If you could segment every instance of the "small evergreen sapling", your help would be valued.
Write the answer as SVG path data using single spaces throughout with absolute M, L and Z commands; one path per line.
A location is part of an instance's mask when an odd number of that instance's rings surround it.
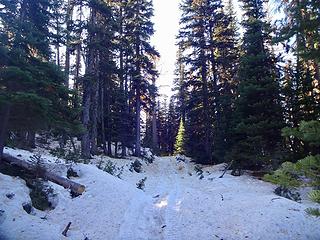
M 285 128 L 283 131 L 283 136 L 288 137 L 295 137 L 302 141 L 309 149 L 309 155 L 295 163 L 286 162 L 282 164 L 282 166 L 272 174 L 267 174 L 264 178 L 265 180 L 279 185 L 284 187 L 291 188 L 301 186 L 310 186 L 316 188 L 309 195 L 310 199 L 315 202 L 320 203 L 320 174 L 319 176 L 320 168 L 320 151 L 319 153 L 320 140 L 319 136 L 320 130 L 320 121 L 311 121 L 307 122 L 303 121 L 298 128 Z M 320 208 L 309 208 L 305 211 L 308 213 L 315 216 L 320 216 Z M 308 181 L 305 180 L 306 177 Z
M 177 154 L 184 155 L 186 154 L 185 147 L 185 129 L 183 120 L 181 118 L 178 133 L 176 138 L 176 142 L 174 147 L 175 149 L 175 150 L 174 154 L 177 155 Z

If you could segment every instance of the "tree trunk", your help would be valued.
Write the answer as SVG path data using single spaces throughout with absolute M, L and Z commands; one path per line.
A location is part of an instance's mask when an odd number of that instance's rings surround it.
M 204 147 L 206 154 L 206 155 L 209 159 L 208 158 L 208 163 L 211 163 L 212 160 L 211 155 L 212 157 L 211 148 L 211 144 L 212 144 L 210 140 L 211 136 L 211 127 L 209 113 L 208 92 L 207 70 L 205 51 L 205 49 L 206 45 L 204 37 L 204 31 L 202 34 L 203 39 L 202 40 L 201 46 L 202 48 L 200 52 L 201 64 L 201 68 L 202 88 L 202 95 L 203 107 L 204 121 L 204 125 L 205 129 L 204 130 L 205 134 L 204 139 Z
M 26 143 L 27 141 L 27 147 L 30 148 L 34 149 L 36 146 L 35 139 L 36 135 L 35 132 L 30 130 L 30 131 L 27 132 Z
M 17 158 L 4 153 L 2 159 L 9 164 L 18 166 L 28 170 L 29 171 L 34 172 L 40 172 L 42 175 L 38 177 L 42 177 L 48 180 L 64 187 L 68 189 L 71 189 L 71 191 L 78 194 L 82 194 L 85 190 L 85 186 L 82 185 L 57 175 L 45 169 L 41 169 L 41 171 L 39 171 L 39 168 L 35 165 L 24 161 Z
M 108 142 L 107 148 L 109 149 L 107 149 L 108 153 L 108 156 L 112 156 L 112 143 L 113 142 L 109 141 Z
M 159 151 L 158 146 L 158 137 L 157 124 L 156 107 L 156 98 L 155 93 L 156 92 L 152 93 L 152 147 L 154 154 L 158 154 Z M 155 88 L 155 79 L 153 79 L 153 85 Z
M 86 158 L 90 158 L 90 124 L 90 105 L 91 101 L 90 90 L 90 83 L 87 83 L 88 79 L 85 79 L 85 81 L 83 85 L 83 94 L 82 119 L 82 123 L 85 129 L 85 132 L 82 137 L 81 144 L 81 149 L 82 149 L 81 153 L 82 157 Z
M 99 91 L 98 82 L 97 78 L 95 79 L 94 80 L 94 84 L 92 88 L 92 94 L 91 113 L 91 133 L 90 137 L 91 149 L 91 153 L 92 155 L 96 155 L 97 153 L 97 135 L 98 135 L 97 131 L 98 109 L 98 105 Z
M 141 135 L 140 137 L 141 129 L 141 85 L 141 75 L 140 56 L 141 58 L 140 49 L 140 37 L 136 35 L 136 58 L 137 58 L 135 66 L 136 68 L 135 80 L 136 82 L 136 130 L 135 150 L 135 156 L 140 157 L 141 155 Z
M 3 152 L 3 151 L 5 143 L 7 131 L 7 127 L 10 115 L 10 105 L 5 103 L 6 104 L 2 104 L 2 105 L 0 108 L 0 163 L 2 158 Z
M 123 42 L 121 42 L 120 47 L 119 61 L 120 65 L 119 74 L 120 84 L 120 88 L 122 95 L 122 97 L 121 102 L 122 100 L 121 109 L 122 117 L 126 118 L 125 117 L 124 115 L 126 112 L 127 97 L 126 92 L 126 86 L 124 74 L 124 57 Z M 120 139 L 121 143 L 121 156 L 124 157 L 126 156 L 126 137 L 127 133 L 126 124 L 122 124 L 120 131 L 121 133 Z M 123 9 L 121 5 L 120 10 L 120 37 L 122 41 L 123 39 Z M 122 123 L 126 122 L 128 120 L 126 119 L 122 119 Z
M 92 132 L 92 120 L 91 116 L 92 116 L 91 112 L 93 99 L 92 98 L 92 94 L 95 89 L 92 85 L 92 81 L 95 74 L 96 63 L 95 58 L 96 53 L 94 47 L 90 46 L 88 51 L 88 55 L 86 63 L 86 75 L 89 77 L 86 79 L 84 79 L 83 88 L 83 104 L 82 123 L 85 129 L 85 133 L 83 134 L 81 143 L 82 151 L 82 156 L 86 158 L 90 157 L 91 148 Z M 96 13 L 95 9 L 91 9 L 90 18 L 90 24 L 95 26 L 96 22 Z M 93 34 L 89 31 L 89 42 L 93 42 L 94 38 Z
M 100 83 L 100 108 L 101 120 L 100 118 L 101 124 L 101 133 L 102 139 L 103 151 L 106 156 L 107 154 L 106 138 L 105 129 L 105 107 L 104 103 L 105 99 L 104 96 L 105 92 L 104 90 L 105 86 L 104 85 L 104 81 L 101 80 Z
M 115 154 L 114 155 L 116 159 L 118 156 L 118 143 L 116 140 L 115 145 Z
M 107 80 L 106 85 L 107 83 L 106 90 L 106 116 L 107 134 L 107 138 L 108 146 L 107 148 L 108 156 L 112 156 L 112 151 L 111 147 L 112 143 L 112 138 L 111 134 L 112 130 L 111 115 L 111 91 L 110 80 Z
M 67 4 L 66 23 L 66 31 L 67 29 L 66 36 L 66 44 L 65 63 L 65 86 L 68 87 L 69 87 L 69 81 L 70 63 L 70 54 L 71 50 L 70 41 L 70 35 L 72 22 L 73 8 L 72 0 L 68 0 Z

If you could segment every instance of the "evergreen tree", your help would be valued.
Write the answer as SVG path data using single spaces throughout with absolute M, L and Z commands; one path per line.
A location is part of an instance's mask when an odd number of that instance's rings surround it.
M 238 98 L 236 101 L 234 119 L 234 134 L 233 145 L 230 157 L 234 162 L 233 166 L 235 170 L 253 168 L 260 168 L 276 159 L 277 150 L 281 144 L 281 128 L 283 127 L 282 114 L 282 110 L 280 104 L 279 85 L 276 81 L 276 73 L 274 69 L 274 60 L 266 46 L 267 34 L 266 29 L 266 24 L 264 20 L 263 0 L 242 0 L 245 19 L 243 25 L 245 32 L 243 42 L 243 48 L 244 54 L 240 60 Z
M 63 87 L 64 78 L 60 70 L 50 63 L 51 58 L 50 43 L 51 38 L 50 27 L 50 19 L 54 6 L 52 2 L 47 0 L 38 1 L 20 0 L 8 1 L 4 0 L 0 2 L 3 7 L 0 11 L 1 24 L 0 29 L 0 47 L 1 57 L 0 63 L 1 67 L 0 76 L 0 100 L 4 118 L 3 122 L 8 122 L 9 124 L 2 124 L 1 137 L 4 137 L 3 132 L 7 132 L 7 130 L 16 131 L 17 140 L 21 147 L 34 147 L 35 136 L 35 132 L 44 129 L 52 128 L 61 129 L 68 131 L 77 127 L 77 120 L 72 118 L 73 114 L 69 107 L 65 105 L 69 97 L 69 93 L 67 89 Z M 74 121 L 71 125 L 67 122 Z M 3 128 L 7 125 L 8 129 Z M 2 144 L 5 141 L 1 139 Z
M 235 16 L 235 14 L 231 0 L 229 0 L 224 12 L 221 12 L 221 19 L 215 28 L 214 34 L 217 42 L 217 49 L 216 53 L 217 69 L 219 82 L 217 85 L 218 91 L 218 95 L 216 98 L 216 120 L 214 126 L 213 155 L 217 162 L 225 162 L 225 155 L 230 151 L 231 145 L 231 135 L 232 137 L 231 124 L 232 116 L 234 109 L 234 104 L 237 94 L 238 76 L 237 76 L 239 65 L 239 55 L 237 27 Z
M 138 0 L 134 1 L 128 2 L 126 15 L 127 19 L 126 29 L 127 35 L 133 48 L 132 51 L 131 66 L 130 79 L 132 84 L 131 89 L 134 103 L 135 123 L 135 156 L 141 156 L 141 109 L 144 103 L 140 100 L 147 95 L 151 85 L 152 79 L 158 74 L 155 68 L 155 60 L 159 57 L 159 53 L 155 49 L 150 43 L 150 38 L 154 33 L 153 25 L 151 18 L 153 15 L 153 9 L 152 0 Z
M 179 50 L 178 48 L 177 56 L 177 60 L 176 64 L 175 75 L 177 76 L 174 80 L 174 86 L 172 90 L 176 93 L 172 96 L 176 102 L 176 107 L 182 120 L 185 121 L 186 115 L 186 105 L 187 91 L 186 87 L 187 77 L 186 63 L 186 59 L 184 59 L 183 52 L 183 48 L 180 43 L 179 45 L 178 43 Z
M 281 22 L 275 40 L 282 43 L 285 47 L 287 52 L 295 54 L 295 58 L 284 69 L 283 93 L 284 97 L 285 115 L 288 127 L 297 127 L 299 122 L 304 120 L 309 121 L 314 120 L 319 118 L 319 91 L 319 59 L 318 55 L 319 51 L 319 41 L 320 37 L 318 15 L 319 17 L 319 4 L 314 1 L 291 1 L 283 2 L 281 6 L 284 10 L 286 17 Z M 301 143 L 302 142 L 293 135 L 292 138 L 288 139 L 287 146 L 291 151 L 293 160 L 296 161 L 308 152 L 308 146 Z
M 90 11 L 89 21 L 87 27 L 88 31 L 86 65 L 86 73 L 83 79 L 83 101 L 82 122 L 86 130 L 86 131 L 82 137 L 82 156 L 86 158 L 90 157 L 91 154 L 96 154 L 98 150 L 98 129 L 101 129 L 101 141 L 104 147 L 104 151 L 106 152 L 106 140 L 108 140 L 108 154 L 111 155 L 111 135 L 112 131 L 111 104 L 111 98 L 114 87 L 113 75 L 116 72 L 115 65 L 113 58 L 113 47 L 112 39 L 114 38 L 115 30 L 115 24 L 111 8 L 107 3 L 93 0 L 88 2 Z M 108 134 L 106 137 L 106 131 Z
M 174 154 L 179 154 L 184 155 L 186 154 L 185 145 L 186 138 L 185 135 L 185 129 L 183 120 L 181 118 L 180 123 L 178 133 L 176 137 L 176 140 L 174 148 Z
M 184 48 L 187 71 L 188 78 L 185 86 L 190 87 L 190 96 L 186 105 L 187 113 L 187 123 L 186 128 L 188 139 L 199 139 L 199 141 L 192 141 L 188 142 L 188 151 L 190 155 L 195 157 L 199 163 L 212 163 L 213 127 L 216 109 L 215 109 L 218 91 L 217 64 L 215 52 L 217 45 L 214 34 L 214 29 L 221 18 L 220 12 L 222 8 L 221 0 L 211 1 L 198 1 L 186 0 L 181 3 L 182 16 L 180 21 L 179 44 Z M 212 94 L 215 96 L 210 96 Z

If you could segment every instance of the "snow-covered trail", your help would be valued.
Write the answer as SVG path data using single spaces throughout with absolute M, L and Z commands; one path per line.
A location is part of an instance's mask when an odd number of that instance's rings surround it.
M 57 206 L 53 211 L 44 212 L 36 210 L 30 215 L 25 212 L 22 207 L 23 203 L 30 202 L 29 191 L 24 181 L 0 174 L 0 240 L 77 240 L 81 239 L 98 240 L 190 240 L 198 239 L 205 240 L 221 239 L 228 240 L 244 240 L 248 239 L 259 240 L 320 240 L 320 219 L 305 214 L 305 209 L 310 205 L 306 200 L 301 204 L 276 196 L 273 192 L 275 186 L 248 176 L 234 177 L 227 173 L 224 178 L 219 178 L 222 169 L 221 165 L 203 168 L 203 179 L 199 178 L 194 168 L 194 164 L 189 162 L 177 162 L 175 157 L 157 157 L 152 165 L 143 163 L 143 173 L 129 172 L 129 166 L 136 159 L 112 159 L 105 157 L 104 161 L 111 161 L 119 167 L 125 167 L 120 179 L 100 170 L 94 165 L 79 164 L 75 166 L 79 172 L 80 176 L 76 181 L 87 186 L 84 194 L 77 198 L 71 198 L 68 191 L 57 185 L 51 184 L 57 194 Z M 66 168 L 61 162 L 57 166 L 55 158 L 48 154 L 42 157 L 64 177 Z M 6 149 L 13 155 L 28 160 L 33 153 L 20 150 Z M 136 183 L 146 177 L 145 190 L 141 191 L 136 188 Z M 67 236 L 63 237 L 61 233 L 68 222 L 73 222 Z M 6 196 L 10 193 L 14 194 L 12 200 Z
M 204 168 L 204 179 L 200 180 L 193 170 L 194 166 L 189 163 L 177 163 L 175 158 L 170 157 L 156 158 L 154 164 L 145 167 L 145 174 L 147 178 L 145 191 L 149 197 L 157 197 L 151 199 L 148 204 L 140 203 L 147 209 L 152 207 L 153 211 L 140 211 L 136 207 L 133 212 L 129 206 L 131 220 L 127 218 L 125 222 L 135 222 L 147 229 L 158 229 L 146 235 L 139 231 L 133 232 L 131 228 L 126 224 L 121 227 L 127 232 L 126 237 L 121 239 L 131 239 L 135 240 L 152 239 L 176 240 L 183 239 L 226 239 L 230 240 L 247 239 L 285 239 L 299 239 L 303 240 L 308 239 L 320 240 L 320 223 L 316 218 L 308 216 L 304 211 L 307 206 L 276 196 L 273 192 L 274 187 L 270 184 L 254 179 L 248 176 L 236 177 L 228 175 L 221 179 L 219 177 L 221 173 L 221 166 Z M 134 221 L 139 218 L 148 219 L 155 219 L 160 221 Z
M 156 240 L 171 239 L 180 239 L 176 235 L 175 227 L 179 214 L 175 214 L 178 210 L 180 202 L 179 198 L 180 194 L 180 185 L 176 170 L 174 167 L 172 158 L 161 158 L 167 163 L 161 166 L 157 163 L 152 166 L 148 179 L 148 186 L 147 196 L 139 194 L 132 199 L 131 203 L 128 207 L 121 226 L 119 234 L 119 240 L 138 239 L 152 239 Z

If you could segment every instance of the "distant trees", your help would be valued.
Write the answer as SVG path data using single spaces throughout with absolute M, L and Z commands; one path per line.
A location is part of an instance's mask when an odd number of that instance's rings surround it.
M 314 1 L 283 1 L 281 6 L 287 16 L 275 26 L 273 34 L 266 20 L 263 0 L 241 0 L 244 15 L 242 25 L 244 36 L 240 39 L 232 1 L 212 0 L 182 0 L 180 7 L 182 12 L 177 43 L 176 77 L 173 88 L 175 94 L 170 98 L 159 97 L 156 83 L 158 76 L 156 65 L 160 55 L 149 41 L 154 32 L 152 20 L 153 12 L 152 0 L 113 0 L 109 1 L 93 0 L 43 0 L 39 1 L 23 0 L 0 0 L 0 154 L 8 136 L 12 143 L 20 147 L 35 147 L 35 135 L 41 133 L 51 134 L 58 138 L 61 148 L 70 139 L 76 151 L 73 136 L 81 140 L 81 155 L 85 158 L 101 153 L 111 156 L 126 156 L 128 149 L 137 156 L 141 156 L 141 145 L 149 147 L 157 154 L 185 154 L 194 158 L 197 163 L 209 164 L 232 161 L 235 172 L 245 168 L 256 169 L 279 165 L 285 157 L 295 161 L 315 150 L 305 143 L 296 134 L 281 136 L 282 127 L 300 128 L 302 122 L 320 121 L 319 52 L 320 41 L 319 24 L 319 4 Z M 280 43 L 287 52 L 295 56 L 284 62 L 273 51 L 272 42 Z

